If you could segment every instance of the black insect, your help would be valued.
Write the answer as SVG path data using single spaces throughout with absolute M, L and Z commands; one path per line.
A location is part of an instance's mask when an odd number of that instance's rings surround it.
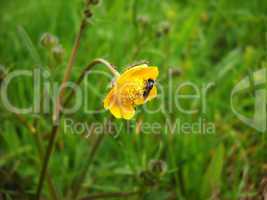
M 147 98 L 150 92 L 154 85 L 155 81 L 151 79 L 148 79 L 145 84 L 144 92 L 143 93 L 143 97 L 146 98 Z

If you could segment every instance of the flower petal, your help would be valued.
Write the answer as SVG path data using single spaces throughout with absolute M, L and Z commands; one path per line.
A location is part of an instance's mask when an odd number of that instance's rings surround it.
M 105 99 L 104 102 L 104 107 L 105 109 L 109 109 L 113 116 L 114 116 L 117 118 L 123 118 L 128 120 L 132 118 L 134 116 L 135 112 L 134 107 L 130 104 L 123 104 L 115 95 L 115 89 L 113 88 L 108 94 Z
M 133 106 L 131 105 L 125 105 L 120 107 L 121 109 L 122 118 L 123 118 L 127 120 L 128 120 L 132 118 L 133 118 L 134 114 L 135 114 L 135 110 Z
M 113 116 L 115 116 L 117 118 L 122 118 L 127 120 L 131 119 L 134 115 L 135 114 L 135 110 L 133 106 L 131 105 L 122 105 L 114 104 L 112 105 L 111 105 L 109 109 Z
M 141 105 L 145 103 L 144 97 L 142 97 L 144 96 L 140 97 L 136 99 L 135 98 L 134 104 L 137 105 Z
M 115 116 L 117 118 L 122 118 L 121 110 L 119 106 L 115 104 L 111 105 L 109 109 L 113 116 Z
M 109 92 L 105 99 L 104 100 L 104 107 L 105 109 L 109 109 L 109 107 L 113 98 L 114 94 L 114 89 L 112 88 Z
M 123 84 L 123 83 L 131 81 L 133 79 L 140 79 L 144 80 L 151 79 L 155 80 L 159 73 L 158 68 L 153 66 L 151 67 L 146 66 L 148 65 L 138 65 L 140 66 L 136 66 L 127 70 L 123 73 L 121 75 L 117 80 L 118 85 L 119 84 Z

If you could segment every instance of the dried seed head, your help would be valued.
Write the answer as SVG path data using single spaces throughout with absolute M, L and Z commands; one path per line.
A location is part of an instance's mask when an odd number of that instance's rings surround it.
M 51 49 L 49 48 L 51 48 L 57 45 L 58 45 L 58 38 L 55 36 L 49 33 L 43 33 L 40 39 L 40 42 L 43 47 Z
M 84 10 L 84 15 L 87 19 L 91 18 L 93 14 L 92 13 L 90 9 L 88 8 Z
M 146 27 L 150 22 L 150 18 L 148 16 L 142 15 L 140 16 L 138 16 L 137 19 L 138 23 L 143 27 Z
M 157 36 L 160 37 L 164 35 L 167 35 L 170 31 L 171 26 L 169 22 L 165 21 L 164 21 L 160 23 L 158 27 L 158 29 L 156 33 Z
M 177 77 L 181 75 L 182 73 L 181 69 L 177 67 L 173 67 L 169 68 L 169 75 L 172 76 L 177 76 Z
M 161 160 L 151 160 L 149 164 L 149 169 L 153 174 L 160 175 L 164 175 L 167 170 L 167 166 L 166 162 L 165 162 Z
M 171 25 L 170 24 L 170 23 L 166 21 L 162 23 L 161 26 L 162 30 L 164 34 L 168 34 L 170 30 Z
M 63 59 L 64 59 L 64 55 L 65 51 L 63 47 L 60 45 L 56 45 L 58 46 L 53 47 L 51 51 L 52 51 L 53 58 L 54 58 L 57 63 L 62 63 Z

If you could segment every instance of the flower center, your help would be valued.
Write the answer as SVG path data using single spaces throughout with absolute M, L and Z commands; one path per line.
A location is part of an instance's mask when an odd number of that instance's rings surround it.
M 143 97 L 144 89 L 144 81 L 139 80 L 135 80 L 135 81 L 128 82 L 121 86 L 118 92 L 120 99 L 121 103 L 126 104 L 131 104 L 133 105 L 135 100 L 141 97 Z

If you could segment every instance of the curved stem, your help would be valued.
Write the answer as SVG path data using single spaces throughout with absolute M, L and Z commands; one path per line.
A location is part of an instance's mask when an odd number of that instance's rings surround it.
M 92 70 L 93 67 L 99 64 L 103 64 L 104 65 L 110 70 L 112 74 L 116 77 L 120 76 L 119 72 L 107 61 L 106 60 L 101 58 L 97 58 L 90 62 L 84 69 L 79 77 L 76 82 L 76 85 L 80 85 L 80 84 L 88 72 Z M 67 105 L 70 101 L 75 93 L 75 90 L 72 90 L 64 102 L 64 105 Z
M 106 60 L 101 58 L 96 58 L 98 59 L 95 59 L 88 64 L 84 69 L 78 80 L 77 79 L 76 84 L 80 84 L 86 74 L 95 66 L 99 64 L 103 64 L 110 70 L 112 74 L 116 77 L 120 76 L 119 72 L 107 61 Z
M 102 134 L 101 134 L 93 145 L 91 152 L 88 157 L 86 162 L 86 166 L 83 169 L 80 174 L 74 182 L 74 187 L 72 193 L 72 199 L 75 200 L 79 194 L 81 187 L 82 183 L 83 183 L 90 166 L 93 160 L 97 150 L 99 148 L 101 141 L 102 143 L 103 138 Z M 118 77 L 120 75 L 114 67 L 107 61 L 101 58 L 97 58 L 92 61 L 86 66 L 77 80 L 76 83 L 77 86 L 80 85 L 82 81 L 88 72 L 90 72 L 93 68 L 94 67 L 99 64 L 104 64 L 111 72 L 115 77 Z M 67 97 L 64 102 L 64 106 L 68 104 L 75 94 L 75 90 L 72 90 Z
M 37 192 L 36 199 L 39 200 L 40 198 L 41 191 L 43 187 L 43 184 L 47 170 L 47 168 L 53 148 L 56 137 L 58 132 L 59 126 L 59 122 L 61 114 L 60 106 L 63 96 L 61 97 L 62 93 L 62 91 L 60 95 L 58 98 L 54 115 L 53 121 L 53 125 L 50 136 L 49 142 L 45 156 L 39 181 Z M 85 76 L 92 68 L 98 64 L 104 64 L 113 74 L 116 77 L 120 75 L 114 68 L 110 63 L 103 59 L 99 58 L 94 60 L 86 66 L 79 78 L 75 83 L 79 85 Z M 76 43 L 80 41 L 80 39 L 76 39 L 72 55 L 70 59 L 70 60 L 74 59 L 73 56 L 76 56 L 77 49 L 80 45 Z M 72 91 L 65 101 L 64 102 L 64 106 L 68 103 L 75 92 L 73 89 Z M 71 76 L 68 74 L 71 72 L 68 68 L 65 73 L 67 73 L 66 77 Z M 65 77 L 62 83 L 62 85 L 66 83 Z M 78 37 L 81 37 L 81 30 L 78 35 Z M 69 61 L 72 62 L 74 61 Z

